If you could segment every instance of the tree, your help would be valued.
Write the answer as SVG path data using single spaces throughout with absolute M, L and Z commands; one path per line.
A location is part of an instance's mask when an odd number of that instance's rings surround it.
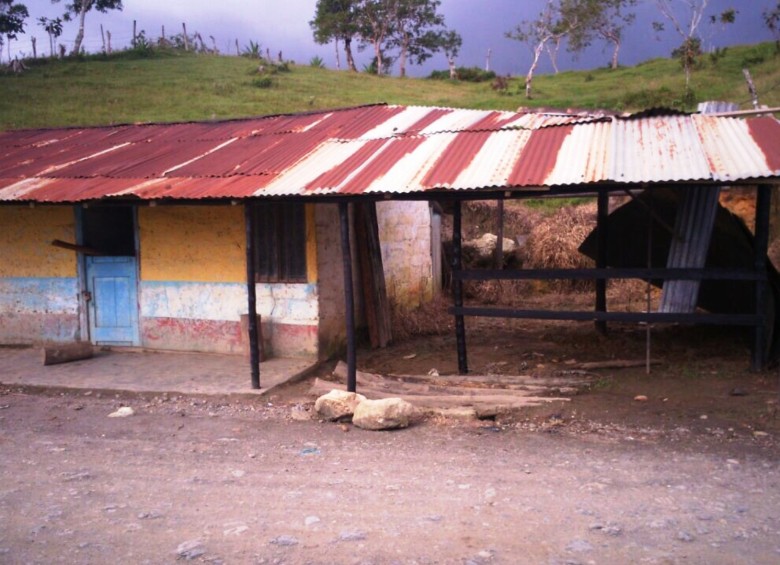
M 533 58 L 525 80 L 526 98 L 531 98 L 533 76 L 537 67 L 542 54 L 546 48 L 549 48 L 551 42 L 555 47 L 549 50 L 551 60 L 556 68 L 555 55 L 562 40 L 568 35 L 587 23 L 587 19 L 582 18 L 588 12 L 581 7 L 586 0 L 547 0 L 544 10 L 539 15 L 535 20 L 526 20 L 517 25 L 514 30 L 506 33 L 508 38 L 527 43 L 532 48 Z
M 676 32 L 682 38 L 682 44 L 674 52 L 680 60 L 685 72 L 686 84 L 686 89 L 689 89 L 691 74 L 701 52 L 701 41 L 698 30 L 707 10 L 710 0 L 678 0 L 673 4 L 673 0 L 656 0 L 657 7 L 666 20 L 670 22 Z M 726 25 L 734 22 L 737 12 L 733 9 L 727 9 L 717 16 L 713 15 L 709 18 L 710 23 Z M 675 10 L 674 5 L 683 5 L 685 19 L 681 19 L 679 12 Z M 662 31 L 664 27 L 663 23 L 654 22 L 653 26 L 656 31 Z
M 50 42 L 50 51 L 51 57 L 54 57 L 54 48 L 55 40 L 63 33 L 63 22 L 61 18 L 50 19 L 41 16 L 38 20 L 39 24 L 48 34 Z
M 395 15 L 395 34 L 390 43 L 399 49 L 399 71 L 401 77 L 405 77 L 407 60 L 411 60 L 415 64 L 420 64 L 432 56 L 434 52 L 440 49 L 440 44 L 445 31 L 444 24 L 444 18 L 438 11 L 440 0 L 398 0 Z
M 451 79 L 457 79 L 457 74 L 455 60 L 459 53 L 460 48 L 462 45 L 462 37 L 456 32 L 452 30 L 448 30 L 441 35 L 439 39 L 439 45 L 447 58 L 449 69 Z
M 358 0 L 357 12 L 358 32 L 361 39 L 361 48 L 369 44 L 373 47 L 376 72 L 380 76 L 385 73 L 385 64 L 383 53 L 389 47 L 396 30 L 396 21 L 399 8 L 400 0 Z
M 24 33 L 24 29 L 25 21 L 29 14 L 25 5 L 19 3 L 14 0 L 0 0 L 0 48 L 3 44 L 4 38 L 8 39 L 9 45 L 12 39 L 16 39 L 18 34 Z
M 621 47 L 623 30 L 634 22 L 636 14 L 631 10 L 637 5 L 637 0 L 588 0 L 575 7 L 583 12 L 578 16 L 584 23 L 573 30 L 568 38 L 568 50 L 576 53 L 588 47 L 596 36 L 613 45 L 613 51 L 611 59 L 611 69 L 618 69 L 619 53 Z
M 105 13 L 110 10 L 123 10 L 122 0 L 72 0 L 72 2 L 65 5 L 66 11 L 62 18 L 66 21 L 71 21 L 74 17 L 78 18 L 79 24 L 78 31 L 74 42 L 74 46 L 71 54 L 78 55 L 81 50 L 81 46 L 84 36 L 84 29 L 86 14 L 93 9 Z M 61 0 L 52 0 L 52 3 L 59 3 Z
M 326 44 L 332 41 L 343 42 L 348 67 L 352 72 L 357 70 L 351 48 L 353 38 L 358 35 L 357 18 L 357 8 L 358 0 L 317 0 L 314 19 L 309 22 L 312 29 L 315 41 L 320 44 Z
M 762 12 L 765 24 L 775 37 L 776 41 L 780 44 L 780 1 L 778 1 L 774 9 L 770 10 L 769 7 Z

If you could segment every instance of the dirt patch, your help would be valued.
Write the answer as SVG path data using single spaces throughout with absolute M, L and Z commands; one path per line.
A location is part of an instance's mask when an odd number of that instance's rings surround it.
M 773 563 L 780 555 L 778 424 L 769 401 L 776 399 L 776 375 L 747 373 L 742 338 L 728 334 L 702 335 L 671 329 L 655 336 L 661 363 L 647 376 L 639 369 L 606 370 L 570 403 L 505 413 L 488 420 L 458 420 L 434 416 L 408 429 L 390 433 L 370 432 L 313 419 L 306 382 L 288 387 L 269 399 L 157 395 L 117 395 L 84 391 L 28 394 L 9 387 L 0 387 L 0 561 L 8 563 L 50 562 L 249 563 L 325 564 L 330 563 L 518 563 L 610 563 Z M 498 326 L 477 320 L 468 325 L 471 367 L 493 373 L 557 374 L 580 362 L 639 355 L 644 347 L 641 332 L 615 329 L 609 338 L 600 337 L 590 328 L 537 323 Z M 455 372 L 454 341 L 450 336 L 432 336 L 403 342 L 382 351 L 360 351 L 359 366 L 379 372 L 414 373 L 436 368 L 444 375 Z M 109 418 L 121 405 L 134 408 L 132 417 Z

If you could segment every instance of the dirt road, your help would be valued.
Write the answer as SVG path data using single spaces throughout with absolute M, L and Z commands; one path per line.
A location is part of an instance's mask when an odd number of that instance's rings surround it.
M 683 432 L 658 435 L 648 428 L 590 431 L 574 426 L 504 426 L 493 423 L 430 420 L 398 433 L 372 432 L 303 418 L 307 414 L 294 405 L 257 406 L 257 400 L 222 402 L 213 398 L 111 398 L 80 394 L 49 396 L 5 388 L 0 397 L 0 563 L 170 563 L 180 560 L 213 563 L 681 563 L 778 563 L 780 556 L 780 464 L 776 447 L 747 436 L 730 441 L 702 436 L 692 442 Z M 122 404 L 131 406 L 136 414 L 126 418 L 107 417 Z

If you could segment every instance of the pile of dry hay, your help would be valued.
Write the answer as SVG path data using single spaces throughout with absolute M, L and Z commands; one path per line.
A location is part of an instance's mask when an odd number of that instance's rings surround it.
M 595 226 L 596 216 L 596 204 L 591 203 L 578 206 L 563 207 L 534 226 L 530 233 L 526 244 L 524 266 L 528 268 L 537 269 L 590 268 L 594 266 L 593 261 L 579 252 L 578 248 Z M 539 290 L 547 289 L 557 291 L 588 291 L 593 289 L 593 281 L 569 280 L 558 280 L 556 281 L 547 281 Z

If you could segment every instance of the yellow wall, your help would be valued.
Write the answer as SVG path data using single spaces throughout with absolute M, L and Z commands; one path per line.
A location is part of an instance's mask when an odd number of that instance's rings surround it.
M 317 252 L 316 224 L 315 217 L 315 208 L 313 204 L 305 204 L 306 231 L 306 242 L 307 264 L 307 282 L 312 283 L 316 283 L 318 279 Z
M 140 238 L 140 271 L 142 280 L 151 281 L 238 282 L 244 282 L 246 278 L 245 255 L 245 232 L 242 206 L 159 206 L 155 207 L 140 207 L 138 215 Z
M 138 219 L 140 234 L 141 279 L 148 281 L 239 282 L 246 282 L 245 251 L 245 228 L 243 206 L 160 206 L 139 208 Z M 317 244 L 313 205 L 306 205 L 307 267 L 307 278 L 310 283 L 317 283 Z
M 41 206 L 34 208 L 23 206 L 0 206 L 0 277 L 77 277 L 76 252 L 52 246 L 51 241 L 56 239 L 75 244 L 75 216 L 72 206 Z

